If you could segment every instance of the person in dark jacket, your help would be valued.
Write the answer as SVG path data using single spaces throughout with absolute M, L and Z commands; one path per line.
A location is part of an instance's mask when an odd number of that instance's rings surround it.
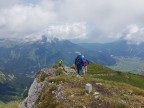
M 81 70 L 82 71 L 83 62 L 82 55 L 79 53 L 77 57 L 75 59 L 75 65 L 77 72 L 77 74 L 81 76 L 82 74 Z

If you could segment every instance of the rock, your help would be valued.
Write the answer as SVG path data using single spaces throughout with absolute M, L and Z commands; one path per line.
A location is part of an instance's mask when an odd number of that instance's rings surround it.
M 76 75 L 76 77 L 81 78 L 81 76 L 80 75 Z
M 35 79 L 30 88 L 28 93 L 28 97 L 23 101 L 20 107 L 21 108 L 35 108 L 35 103 L 38 97 L 40 92 L 41 92 L 44 85 L 45 84 L 41 82 L 39 83 L 38 84 L 37 79 Z
M 73 69 L 69 67 L 65 66 L 64 65 L 64 70 L 68 73 L 74 73 L 77 72 Z
M 99 98 L 99 92 L 96 92 L 92 95 L 94 95 L 95 99 Z
M 86 83 L 85 89 L 87 93 L 91 93 L 92 91 L 92 85 L 88 83 L 87 85 Z
M 95 96 L 94 95 L 95 99 L 97 99 L 99 98 L 99 95 Z
M 101 83 L 96 83 L 96 85 L 104 85 Z
M 92 95 L 99 95 L 99 92 L 96 92 Z
M 74 97 L 74 94 L 73 94 L 69 97 Z

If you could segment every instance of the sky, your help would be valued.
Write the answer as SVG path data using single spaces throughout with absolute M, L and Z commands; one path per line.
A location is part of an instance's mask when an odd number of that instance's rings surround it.
M 125 40 L 130 43 L 139 44 L 144 42 L 144 0 L 0 0 L 0 38 L 11 38 L 26 39 L 30 40 L 35 39 L 40 39 L 42 35 L 46 35 L 49 39 L 53 38 L 66 39 L 71 40 L 75 42 L 109 42 L 121 39 Z

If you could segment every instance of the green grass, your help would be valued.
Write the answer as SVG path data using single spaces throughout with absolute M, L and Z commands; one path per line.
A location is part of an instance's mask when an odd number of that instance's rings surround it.
M 67 77 L 63 76 L 56 76 L 58 77 L 53 77 L 48 80 L 51 82 L 53 82 L 58 83 L 62 81 L 63 82 L 67 81 L 69 79 Z
M 137 76 L 131 75 L 128 76 L 131 78 L 127 78 L 127 76 L 120 75 L 108 76 L 99 76 L 95 75 L 94 77 L 96 78 L 100 78 L 100 79 L 112 81 L 126 83 L 134 86 L 137 87 L 144 89 L 144 77 Z
M 62 68 L 58 68 L 56 71 L 56 75 L 61 75 L 64 70 Z
M 52 108 L 56 108 L 57 104 L 56 99 L 53 93 L 51 92 L 57 89 L 56 85 L 54 84 L 50 85 L 49 87 L 45 87 L 41 93 L 41 96 L 40 94 L 36 102 L 36 104 L 37 108 L 49 108 L 47 107 Z
M 115 71 L 106 67 L 96 64 L 92 62 L 88 67 L 88 73 L 93 75 L 94 78 L 98 78 L 100 79 L 112 81 L 117 82 L 126 83 L 136 87 L 144 89 L 144 76 L 136 75 L 138 74 L 133 74 L 125 72 Z
M 139 73 L 144 70 L 144 61 L 141 59 L 137 57 L 131 57 L 127 58 L 121 57 L 116 57 L 117 63 L 115 66 L 108 66 L 111 68 L 115 70 L 121 71 L 125 71 L 135 73 Z
M 45 79 L 45 77 L 46 79 L 49 75 L 44 72 L 41 72 L 40 79 L 39 78 L 40 82 L 43 82 Z
M 128 108 L 132 106 L 132 107 L 136 105 L 139 107 L 139 106 L 143 105 L 144 89 L 144 77 L 134 74 L 121 72 L 119 71 L 115 71 L 107 67 L 91 62 L 88 66 L 88 72 L 85 76 L 79 77 L 78 78 L 76 73 L 68 74 L 69 75 L 63 74 L 55 76 L 48 76 L 48 80 L 50 83 L 50 85 L 45 86 L 38 98 L 36 104 L 37 108 L 41 108 L 54 107 L 59 108 L 68 107 L 66 108 L 72 107 L 76 107 L 76 108 L 84 106 L 88 106 L 92 108 L 99 107 L 103 107 L 103 106 L 111 108 Z M 85 85 L 88 83 L 92 84 L 93 89 L 91 93 L 87 94 L 85 90 Z M 95 99 L 93 94 L 95 93 L 93 92 L 99 92 L 99 96 L 98 99 Z M 96 85 L 96 83 L 100 83 L 103 85 Z M 123 102 L 127 102 L 128 103 L 123 103 Z M 61 70 L 57 70 L 60 71 L 61 73 Z
M 97 64 L 93 63 L 95 62 L 90 62 L 90 65 L 88 65 L 88 73 L 91 74 L 105 74 L 114 73 L 115 71 L 107 67 Z

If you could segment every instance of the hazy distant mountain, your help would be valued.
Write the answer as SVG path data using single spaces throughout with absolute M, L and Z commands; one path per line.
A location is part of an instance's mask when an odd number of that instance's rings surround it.
M 13 99 L 15 96 L 16 98 L 17 92 L 17 91 L 14 85 L 14 82 L 16 78 L 13 74 L 7 73 L 0 71 L 0 101 L 7 101 Z
M 15 76 L 12 74 L 5 73 L 1 71 L 0 72 L 0 83 L 3 83 L 11 81 L 15 79 Z
M 119 71 L 125 71 L 135 73 L 139 73 L 139 74 L 144 71 L 144 60 L 143 62 L 144 58 L 144 44 L 137 45 L 135 44 L 129 44 L 125 41 L 121 40 L 119 41 L 118 41 L 110 43 L 83 43 L 79 44 L 80 46 L 89 50 L 97 51 L 102 53 L 107 54 L 112 57 L 115 58 L 116 62 L 116 64 L 112 65 L 111 64 L 111 68 Z
M 17 74 L 8 73 L 4 71 L 0 71 L 0 102 L 3 101 L 1 102 L 6 102 L 14 100 L 18 100 L 26 96 L 27 96 L 27 91 L 29 87 L 30 86 L 32 81 L 33 81 L 33 78 L 28 77 L 28 75 L 26 74 L 21 74 L 17 73 Z
M 43 36 L 42 40 L 35 41 L 31 42 L 25 42 L 14 40 L 7 40 L 1 39 L 0 42 L 0 69 L 7 71 L 21 73 L 19 72 L 28 73 L 34 71 L 36 71 L 44 67 L 46 67 L 57 63 L 58 58 L 62 58 L 64 62 L 64 64 L 68 65 L 69 64 L 73 64 L 76 56 L 76 52 L 80 52 L 86 56 L 86 57 L 95 62 L 105 65 L 110 65 L 115 63 L 115 60 L 108 55 L 100 52 L 95 51 L 91 51 L 83 48 L 67 40 L 59 41 L 61 40 L 56 39 L 50 40 L 52 41 L 47 41 L 47 38 Z
M 90 50 L 94 50 L 99 52 L 103 52 L 102 53 L 111 55 L 118 56 L 129 57 L 127 56 L 132 57 L 137 57 L 144 58 L 144 44 L 137 45 L 133 44 L 129 44 L 125 41 L 121 40 L 122 41 L 118 41 L 110 43 L 83 43 L 79 44 L 81 47 L 86 48 Z

